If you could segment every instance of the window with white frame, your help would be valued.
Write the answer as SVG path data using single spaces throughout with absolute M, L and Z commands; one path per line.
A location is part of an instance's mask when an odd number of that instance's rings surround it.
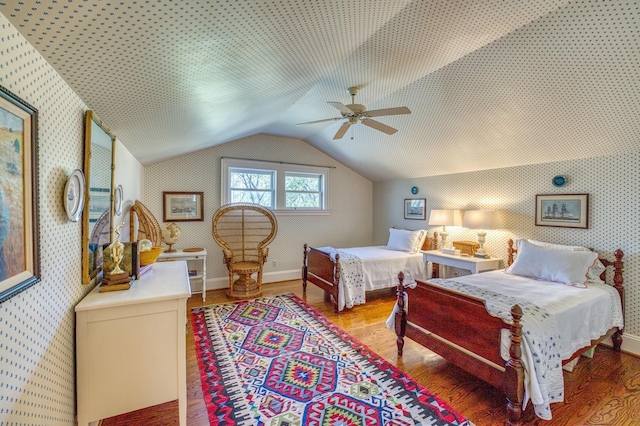
M 223 158 L 221 163 L 222 173 L 222 204 L 237 202 L 247 202 L 259 204 L 281 213 L 298 214 L 329 214 L 328 192 L 330 175 L 330 168 L 325 167 L 241 159 Z
M 229 202 L 234 203 L 239 202 L 243 202 L 259 204 L 272 209 L 274 208 L 275 194 L 275 171 L 244 168 L 235 168 L 229 168 Z

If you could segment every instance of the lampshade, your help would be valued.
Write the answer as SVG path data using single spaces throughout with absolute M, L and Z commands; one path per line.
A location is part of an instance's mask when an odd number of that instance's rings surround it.
M 460 214 L 460 210 L 431 210 L 428 225 L 435 226 L 461 226 Z
M 471 210 L 469 211 L 465 211 L 462 226 L 472 229 L 480 229 L 482 230 L 495 229 L 500 228 L 499 217 L 496 211 L 492 210 Z

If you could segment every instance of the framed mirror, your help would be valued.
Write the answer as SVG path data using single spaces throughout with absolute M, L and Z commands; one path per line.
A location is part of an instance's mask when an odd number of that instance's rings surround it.
M 113 231 L 113 204 L 116 137 L 109 131 L 92 111 L 88 110 L 85 115 L 85 136 L 84 159 L 85 187 L 85 201 L 82 222 L 82 266 L 83 284 L 88 284 L 95 278 L 102 269 L 102 246 L 111 242 Z

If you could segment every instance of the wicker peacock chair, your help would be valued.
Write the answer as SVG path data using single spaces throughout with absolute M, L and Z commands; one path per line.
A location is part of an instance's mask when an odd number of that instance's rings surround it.
M 148 208 L 137 199 L 131 208 L 130 217 L 130 235 L 131 241 L 138 241 L 142 239 L 146 239 L 151 240 L 154 246 L 162 246 L 162 237 L 160 224 Z M 136 223 L 136 216 L 137 218 L 137 236 L 135 235 Z
M 244 203 L 232 203 L 220 207 L 214 215 L 212 225 L 213 239 L 223 248 L 224 261 L 229 271 L 229 286 L 228 295 L 233 298 L 250 298 L 259 297 L 262 293 L 262 277 L 263 267 L 269 252 L 267 245 L 272 242 L 277 233 L 277 220 L 272 211 L 258 204 Z M 257 273 L 257 280 L 252 278 L 253 273 Z M 238 279 L 234 281 L 234 275 L 238 275 Z

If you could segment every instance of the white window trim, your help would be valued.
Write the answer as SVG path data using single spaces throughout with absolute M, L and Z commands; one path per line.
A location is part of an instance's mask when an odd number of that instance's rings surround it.
M 221 158 L 221 205 L 227 204 L 230 198 L 229 177 L 229 168 L 243 168 L 263 170 L 271 170 L 275 171 L 275 190 L 276 208 L 272 211 L 279 215 L 330 215 L 330 191 L 331 167 L 316 166 L 279 162 L 273 162 L 258 160 L 252 160 L 232 158 Z M 323 203 L 324 209 L 309 209 L 283 208 L 285 204 L 285 192 L 284 187 L 285 172 L 295 172 L 321 174 L 324 176 L 324 189 L 323 194 L 324 198 Z

